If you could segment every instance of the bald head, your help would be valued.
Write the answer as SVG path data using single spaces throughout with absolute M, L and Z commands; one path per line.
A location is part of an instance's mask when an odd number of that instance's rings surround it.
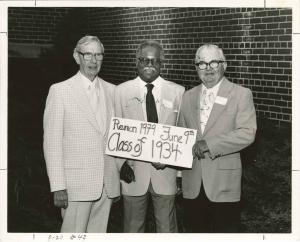
M 203 59 L 207 52 L 213 52 L 215 56 L 218 60 L 221 60 L 226 61 L 226 59 L 224 55 L 223 50 L 216 45 L 212 44 L 204 44 L 197 49 L 195 57 L 195 63 L 199 62 L 201 59 L 202 56 L 202 60 Z

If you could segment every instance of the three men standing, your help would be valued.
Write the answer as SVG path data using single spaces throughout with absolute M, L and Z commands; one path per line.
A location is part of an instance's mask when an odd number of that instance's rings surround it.
M 184 91 L 184 87 L 169 81 L 164 80 L 160 75 L 161 62 L 162 62 L 164 55 L 163 49 L 157 41 L 146 41 L 141 44 L 138 49 L 136 55 L 136 62 L 138 77 L 133 80 L 128 81 L 117 86 L 115 92 L 115 109 L 117 117 L 172 125 L 176 125 L 182 97 Z M 172 167 L 166 166 L 160 163 L 153 163 L 138 161 L 119 159 L 119 165 L 124 205 L 124 232 L 144 232 L 149 195 L 153 203 L 156 228 L 156 232 L 177 232 L 177 225 L 175 204 L 176 182 L 177 170 Z
M 61 232 L 106 232 L 112 198 L 120 196 L 119 174 L 114 158 L 105 155 L 105 149 L 108 129 L 110 120 L 114 113 L 114 90 L 115 86 L 106 82 L 97 76 L 100 70 L 104 53 L 104 47 L 98 38 L 94 36 L 85 36 L 79 40 L 73 54 L 74 59 L 79 66 L 78 73 L 66 81 L 52 85 L 48 94 L 44 116 L 44 152 L 51 189 L 54 194 L 54 204 L 62 209 L 63 222 Z
M 149 196 L 153 202 L 156 232 L 178 232 L 175 204 L 177 170 L 164 164 L 122 159 L 104 155 L 108 128 L 111 116 L 170 125 L 179 126 L 198 130 L 196 143 L 193 148 L 193 167 L 182 171 L 183 195 L 186 200 L 187 228 L 189 232 L 238 232 L 240 213 L 239 203 L 241 191 L 241 178 L 242 170 L 239 152 L 254 141 L 256 130 L 256 117 L 251 90 L 228 81 L 224 75 L 227 65 L 222 49 L 215 45 L 203 45 L 197 50 L 195 60 L 196 69 L 202 83 L 184 94 L 184 87 L 165 80 L 159 75 L 164 52 L 159 43 L 155 41 L 145 41 L 139 47 L 136 54 L 136 62 L 138 77 L 114 87 L 97 76 L 100 70 L 105 49 L 99 39 L 93 36 L 85 36 L 79 40 L 73 54 L 75 60 L 79 66 L 79 72 L 68 80 L 51 86 L 47 100 L 44 116 L 44 152 L 51 189 L 54 194 L 54 204 L 62 209 L 63 222 L 61 232 L 106 232 L 109 213 L 113 198 L 120 196 L 120 178 L 124 205 L 124 232 L 144 232 Z

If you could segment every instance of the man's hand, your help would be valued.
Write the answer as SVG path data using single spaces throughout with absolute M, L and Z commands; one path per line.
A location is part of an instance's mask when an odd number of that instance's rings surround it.
M 58 190 L 60 191 L 55 191 L 54 194 L 54 205 L 57 207 L 66 209 L 68 206 L 68 197 L 67 190 Z
M 126 182 L 127 183 L 132 183 L 130 182 L 135 181 L 135 177 L 133 169 L 127 164 L 127 161 L 125 161 L 122 166 L 120 172 L 120 179 Z
M 166 166 L 166 165 L 159 162 L 155 162 L 157 163 L 152 163 L 152 166 L 156 168 L 158 170 L 163 170 Z
M 182 193 L 182 177 L 176 177 L 176 181 L 177 189 L 176 195 L 181 195 Z
M 193 155 L 194 158 L 195 156 L 199 159 L 201 159 L 205 158 L 204 152 L 209 152 L 209 149 L 205 140 L 198 140 L 200 141 L 196 141 L 196 143 L 194 145 L 192 149 Z

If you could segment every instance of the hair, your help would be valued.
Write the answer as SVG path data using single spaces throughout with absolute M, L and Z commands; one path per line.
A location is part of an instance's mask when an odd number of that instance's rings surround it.
M 83 37 L 78 41 L 74 50 L 74 52 L 76 51 L 80 51 L 81 47 L 81 46 L 86 45 L 92 42 L 96 42 L 99 43 L 99 44 L 103 50 L 104 53 L 104 47 L 102 43 L 98 37 L 97 36 L 93 36 L 87 35 Z
M 136 52 L 136 58 L 138 58 L 140 56 L 143 49 L 149 46 L 152 47 L 156 48 L 159 51 L 160 55 L 160 59 L 163 60 L 164 56 L 164 51 L 162 47 L 159 42 L 152 40 L 148 40 L 143 42 L 138 46 L 138 48 Z
M 204 49 L 215 49 L 218 53 L 221 59 L 221 60 L 226 61 L 226 59 L 222 49 L 216 45 L 214 44 L 205 44 L 201 46 L 197 49 L 195 57 L 195 59 L 196 61 L 199 57 L 200 52 Z

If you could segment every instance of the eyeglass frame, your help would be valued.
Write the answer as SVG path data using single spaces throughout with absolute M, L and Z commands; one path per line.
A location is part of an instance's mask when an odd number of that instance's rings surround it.
M 202 61 L 195 63 L 195 67 L 196 66 L 201 70 L 203 70 L 207 69 L 207 65 L 208 66 L 213 69 L 217 69 L 221 63 L 225 63 L 227 61 L 223 60 L 213 60 L 208 63 L 204 61 Z M 205 63 L 205 68 L 200 68 L 200 66 L 198 65 L 202 64 L 204 65 Z M 213 63 L 217 63 L 217 66 L 214 67 L 210 65 Z
M 84 52 L 84 53 L 80 51 L 77 51 L 78 53 L 82 55 L 83 59 L 88 61 L 92 60 L 93 55 L 97 61 L 102 61 L 104 58 L 104 53 L 100 53 Z M 86 58 L 87 55 L 90 55 L 90 58 Z M 99 58 L 101 59 L 97 59 L 97 56 L 101 57 Z
M 141 57 L 137 58 L 137 59 L 141 65 L 145 66 L 149 65 L 150 61 L 151 62 L 151 66 L 152 64 L 153 66 L 157 64 L 161 64 L 161 59 L 159 58 L 150 58 L 152 59 L 148 58 Z M 147 61 L 147 63 L 144 62 Z

